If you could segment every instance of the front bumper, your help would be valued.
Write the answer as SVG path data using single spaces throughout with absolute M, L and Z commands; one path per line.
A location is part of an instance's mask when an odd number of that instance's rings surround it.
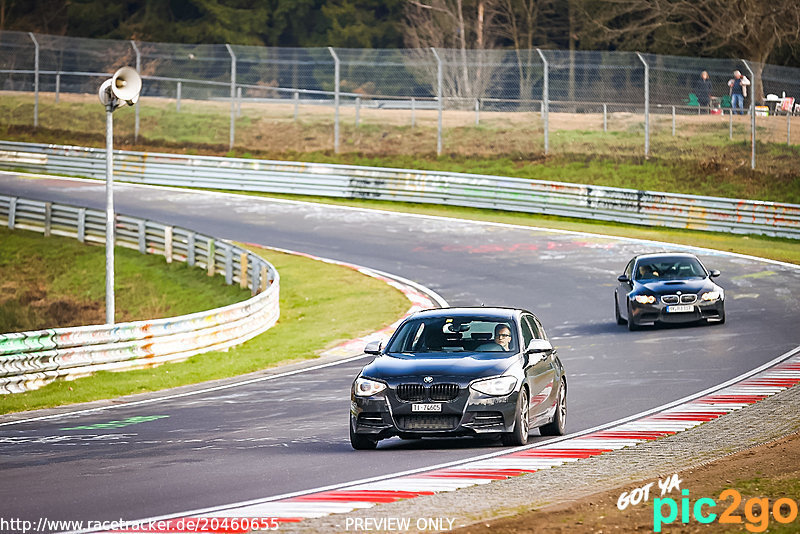
M 474 392 L 464 385 L 459 388 L 458 395 L 451 400 L 440 402 L 426 398 L 418 402 L 411 402 L 398 398 L 396 389 L 391 386 L 379 394 L 369 397 L 359 397 L 351 394 L 351 412 L 350 423 L 354 432 L 380 439 L 396 436 L 415 438 L 424 437 L 471 436 L 509 432 L 513 431 L 518 395 L 518 390 L 504 396 L 490 396 Z M 441 412 L 414 412 L 412 406 L 416 404 L 431 404 L 441 404 Z
M 657 322 L 664 323 L 689 323 L 707 319 L 714 320 L 721 320 L 724 316 L 724 299 L 718 299 L 715 301 L 703 301 L 699 299 L 692 304 L 693 310 L 690 312 L 667 312 L 668 305 L 658 301 L 652 304 L 642 304 L 631 299 L 629 310 L 635 324 L 639 325 L 646 324 L 652 324 Z

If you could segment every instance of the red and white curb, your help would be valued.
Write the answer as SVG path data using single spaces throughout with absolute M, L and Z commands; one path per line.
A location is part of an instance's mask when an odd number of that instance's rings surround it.
M 486 455 L 467 461 L 460 461 L 422 469 L 280 496 L 158 518 L 165 525 L 176 526 L 188 518 L 266 518 L 285 525 L 308 519 L 373 507 L 378 504 L 387 503 L 450 491 L 543 470 L 675 434 L 741 409 L 800 383 L 800 346 L 751 371 L 718 386 L 658 408 L 576 434 Z

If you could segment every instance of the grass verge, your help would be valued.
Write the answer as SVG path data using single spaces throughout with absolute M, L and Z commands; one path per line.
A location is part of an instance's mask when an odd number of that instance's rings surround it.
M 99 372 L 92 376 L 71 381 L 57 381 L 37 390 L 3 397 L 0 414 L 116 397 L 124 395 L 153 391 L 248 373 L 293 360 L 315 358 L 319 352 L 342 341 L 377 330 L 393 322 L 408 309 L 409 303 L 400 292 L 378 280 L 367 277 L 347 268 L 282 253 L 253 249 L 277 267 L 281 277 L 280 320 L 273 328 L 242 345 L 225 352 L 213 352 L 195 356 L 184 362 L 165 364 L 159 367 L 121 372 Z
M 0 333 L 105 323 L 105 252 L 103 247 L 86 245 L 70 238 L 55 236 L 45 238 L 39 233 L 1 228 L 0 233 L 0 288 Z M 227 305 L 249 298 L 249 293 L 234 285 L 228 286 L 221 275 L 209 278 L 203 270 L 189 267 L 183 263 L 167 264 L 161 256 L 143 255 L 137 251 L 116 247 L 115 252 L 115 287 L 116 321 L 123 322 L 182 315 Z

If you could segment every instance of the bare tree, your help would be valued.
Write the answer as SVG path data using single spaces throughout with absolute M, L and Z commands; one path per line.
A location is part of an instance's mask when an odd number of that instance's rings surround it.
M 770 55 L 780 47 L 800 38 L 800 2 L 796 0 L 589 0 L 584 2 L 585 14 L 590 22 L 590 31 L 587 35 L 596 42 L 606 42 L 628 49 L 645 49 L 655 52 L 670 52 L 689 48 L 697 53 L 718 55 L 724 50 L 726 56 L 746 59 L 754 62 L 753 96 L 763 101 L 762 70 Z
M 486 55 L 472 50 L 485 51 L 495 48 L 496 43 L 493 37 L 494 13 L 493 5 L 498 0 L 407 0 L 404 33 L 406 45 L 412 48 L 420 50 L 419 54 L 424 55 L 430 47 L 441 48 L 444 61 L 449 65 L 456 65 L 455 73 L 449 69 L 445 70 L 443 92 L 445 96 L 465 98 L 481 97 L 490 81 L 493 68 L 484 61 Z

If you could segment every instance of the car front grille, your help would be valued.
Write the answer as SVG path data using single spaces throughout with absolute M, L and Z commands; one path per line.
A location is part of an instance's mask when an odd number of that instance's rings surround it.
M 504 425 L 504 419 L 501 412 L 478 412 L 474 414 L 472 426 L 477 427 Z
M 661 297 L 661 301 L 665 304 L 669 305 L 674 304 L 678 304 L 680 300 L 678 295 L 664 295 Z
M 697 295 L 695 294 L 684 294 L 679 297 L 682 304 L 691 304 L 696 302 L 697 300 Z
M 671 305 L 680 303 L 685 304 L 694 304 L 697 300 L 697 294 L 684 294 L 680 295 L 662 295 L 661 300 L 664 304 Z
M 460 420 L 460 415 L 445 415 L 437 414 L 435 415 L 425 414 L 423 415 L 407 415 L 397 416 L 397 425 L 400 430 L 408 431 L 421 430 L 440 431 L 452 430 L 456 428 Z
M 459 391 L 459 386 L 456 384 L 435 384 L 430 387 L 429 394 L 431 401 L 440 401 L 445 402 L 453 400 L 458 397 Z
M 402 384 L 397 386 L 396 391 L 397 396 L 401 401 L 410 402 L 416 402 L 425 400 L 425 387 L 420 384 Z
M 459 394 L 459 386 L 456 384 L 435 384 L 429 387 L 419 384 L 399 384 L 395 390 L 398 399 L 404 402 L 418 402 L 428 400 L 439 402 L 446 402 L 451 401 L 457 398 Z

